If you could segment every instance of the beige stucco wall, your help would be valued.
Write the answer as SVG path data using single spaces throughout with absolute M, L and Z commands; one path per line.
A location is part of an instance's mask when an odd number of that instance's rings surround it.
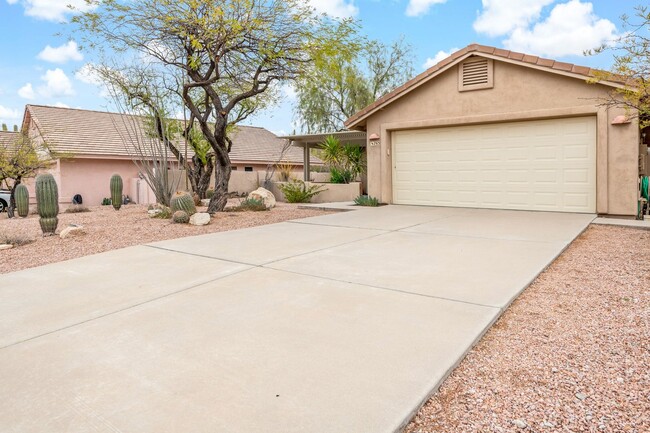
M 597 212 L 602 214 L 625 215 L 635 215 L 637 203 L 638 151 L 639 130 L 636 122 L 623 125 L 611 125 L 613 118 L 624 113 L 621 109 L 607 109 L 600 107 L 596 98 L 605 96 L 611 88 L 600 85 L 588 84 L 582 80 L 495 60 L 494 65 L 494 88 L 464 92 L 458 92 L 458 66 L 453 67 L 367 118 L 366 129 L 369 136 L 375 133 L 381 136 L 380 146 L 368 146 L 368 193 L 384 202 L 392 203 L 391 133 L 397 130 L 478 123 L 503 122 L 575 116 L 593 115 L 597 117 L 598 132 L 597 145 Z
M 314 182 L 304 182 L 308 187 L 315 184 L 322 187 L 322 191 L 311 199 L 310 203 L 322 203 L 345 202 L 352 201 L 360 195 L 362 191 L 362 186 L 360 182 L 352 182 L 348 184 L 318 183 Z M 278 183 L 284 183 L 282 182 L 277 182 L 272 184 L 270 191 L 272 192 L 278 201 L 287 202 L 283 192 L 278 187 Z

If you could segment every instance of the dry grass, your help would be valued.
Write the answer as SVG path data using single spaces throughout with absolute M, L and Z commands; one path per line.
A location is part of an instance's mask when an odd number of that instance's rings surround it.
M 0 216 L 0 233 L 5 233 L 12 238 L 34 239 L 32 243 L 0 252 L 0 273 L 5 273 L 125 247 L 156 241 L 256 226 L 329 213 L 314 209 L 298 209 L 296 205 L 279 203 L 275 208 L 267 212 L 226 212 L 215 215 L 209 225 L 200 227 L 184 224 L 174 224 L 171 220 L 150 218 L 147 213 L 147 206 L 127 205 L 116 211 L 110 206 L 98 206 L 90 208 L 90 212 L 74 213 L 60 213 L 57 233 L 70 224 L 83 225 L 86 234 L 62 240 L 58 236 L 42 237 L 37 215 L 32 214 L 27 218 L 7 219 L 6 213 Z M 228 206 L 239 205 L 240 200 L 233 200 Z M 205 211 L 205 207 L 198 210 Z
M 650 432 L 650 231 L 608 226 L 591 226 L 517 299 L 419 412 L 407 428 L 406 432 L 504 432 L 508 431 L 547 432 Z

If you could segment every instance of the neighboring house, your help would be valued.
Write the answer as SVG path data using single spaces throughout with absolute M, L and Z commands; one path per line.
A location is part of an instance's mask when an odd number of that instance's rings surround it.
M 628 121 L 623 109 L 605 108 L 597 101 L 624 84 L 609 81 L 593 84 L 586 82 L 595 72 L 588 68 L 480 45 L 470 45 L 452 55 L 357 113 L 345 123 L 349 129 L 366 131 L 368 136 L 368 193 L 386 202 L 400 204 L 594 213 L 631 216 L 636 214 L 640 132 L 637 120 Z
M 18 139 L 19 133 L 15 132 L 4 131 L 0 131 L 0 147 L 6 148 L 10 146 L 14 141 Z M 4 189 L 7 185 L 6 186 L 3 181 L 0 185 L 0 212 L 5 211 L 10 201 L 10 192 Z
M 99 205 L 103 198 L 108 196 L 109 178 L 116 173 L 120 174 L 125 181 L 124 194 L 131 194 L 135 187 L 132 183 L 137 182 L 139 170 L 133 162 L 131 153 L 124 144 L 124 138 L 133 133 L 132 123 L 138 121 L 139 117 L 106 112 L 33 105 L 26 105 L 22 128 L 34 140 L 46 141 L 51 150 L 63 156 L 56 160 L 51 170 L 58 183 L 61 203 L 70 203 L 74 195 L 80 194 L 87 205 Z M 233 145 L 230 155 L 234 171 L 266 171 L 268 164 L 275 164 L 279 159 L 286 141 L 278 138 L 268 130 L 256 127 L 239 126 L 232 137 Z M 302 155 L 299 149 L 289 148 L 282 159 L 296 166 L 296 170 L 302 170 Z

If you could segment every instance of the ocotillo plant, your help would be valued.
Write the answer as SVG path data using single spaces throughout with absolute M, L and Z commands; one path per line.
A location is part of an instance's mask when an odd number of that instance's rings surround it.
M 123 182 L 121 176 L 115 173 L 110 180 L 110 186 L 111 198 L 112 204 L 115 210 L 119 210 L 122 204 Z
M 55 234 L 58 223 L 58 215 L 59 211 L 58 198 L 58 188 L 54 177 L 50 174 L 42 174 L 37 177 L 36 182 L 36 192 L 37 206 L 40 219 L 39 220 L 42 231 L 44 235 L 51 235 Z

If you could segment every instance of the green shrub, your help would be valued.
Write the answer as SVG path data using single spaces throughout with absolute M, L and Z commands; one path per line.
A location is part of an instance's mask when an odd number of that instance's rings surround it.
M 190 220 L 190 217 L 187 212 L 186 212 L 182 210 L 178 210 L 173 213 L 172 217 L 172 221 L 175 223 L 187 224 Z
M 336 184 L 347 184 L 353 181 L 353 177 L 352 173 L 348 170 L 342 170 L 332 167 L 330 170 L 330 182 Z
M 379 201 L 377 198 L 366 195 L 361 195 L 354 199 L 355 204 L 359 206 L 367 206 L 374 207 L 379 206 Z
M 235 212 L 246 211 L 266 211 L 268 210 L 265 205 L 263 200 L 259 199 L 252 198 L 248 198 L 240 202 L 238 206 L 228 209 Z
M 166 219 L 170 219 L 172 216 L 172 212 L 170 208 L 169 207 L 160 205 L 160 206 L 154 208 L 159 209 L 160 209 L 160 212 L 153 215 L 152 216 L 153 218 Z
M 315 196 L 324 190 L 323 186 L 314 184 L 307 186 L 303 180 L 295 180 L 290 182 L 278 184 L 278 188 L 284 193 L 286 200 L 290 203 L 308 203 Z
M 210 188 L 211 189 L 207 189 L 206 192 L 205 197 L 206 195 L 206 199 L 211 199 L 214 195 L 214 189 Z
M 16 246 L 21 246 L 31 243 L 35 240 L 27 236 L 27 235 L 15 233 L 8 233 L 0 232 L 0 244 L 8 244 Z
M 82 205 L 79 205 L 75 204 L 68 207 L 65 211 L 65 213 L 77 213 L 90 212 L 90 209 Z
M 110 206 L 112 203 L 111 199 L 109 198 L 103 198 L 101 205 L 104 206 Z

